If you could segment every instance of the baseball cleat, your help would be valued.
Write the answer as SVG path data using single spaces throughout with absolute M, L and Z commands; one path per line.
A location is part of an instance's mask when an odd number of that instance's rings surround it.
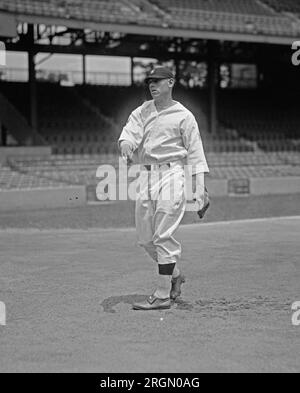
M 136 310 L 158 310 L 169 309 L 171 306 L 171 302 L 170 298 L 162 299 L 158 298 L 153 295 L 150 295 L 145 301 L 139 302 L 133 304 L 133 309 Z
M 172 288 L 170 293 L 170 297 L 173 301 L 174 300 L 181 295 L 181 286 L 186 280 L 184 275 L 180 274 L 177 278 L 173 278 L 172 281 Z

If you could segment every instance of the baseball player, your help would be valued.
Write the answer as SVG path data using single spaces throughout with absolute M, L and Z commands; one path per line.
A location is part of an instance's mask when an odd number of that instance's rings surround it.
M 136 158 L 141 166 L 140 187 L 137 197 L 135 214 L 138 242 L 158 265 L 158 271 L 157 286 L 153 294 L 144 301 L 133 304 L 133 310 L 152 310 L 167 309 L 171 307 L 171 302 L 181 295 L 181 286 L 185 281 L 185 276 L 181 273 L 178 262 L 181 256 L 181 244 L 175 240 L 174 235 L 184 215 L 186 206 L 185 165 L 189 166 L 192 172 L 194 197 L 199 205 L 199 210 L 203 208 L 205 201 L 205 191 L 204 174 L 209 172 L 197 123 L 192 113 L 180 103 L 173 100 L 172 95 L 175 82 L 174 74 L 167 67 L 157 67 L 151 71 L 145 80 L 149 87 L 153 100 L 147 102 L 132 112 L 122 132 L 118 142 L 122 157 L 129 162 Z M 167 199 L 161 196 L 168 195 Z

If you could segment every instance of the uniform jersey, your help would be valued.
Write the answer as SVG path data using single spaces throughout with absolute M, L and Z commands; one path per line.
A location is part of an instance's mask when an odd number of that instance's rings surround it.
M 153 99 L 147 102 L 132 112 L 119 138 L 119 142 L 126 141 L 131 144 L 136 157 L 139 164 L 143 164 L 147 165 L 154 164 L 164 164 L 180 160 L 191 166 L 193 174 L 209 172 L 204 152 L 201 138 L 196 120 L 192 113 L 180 103 L 177 102 L 172 106 L 158 113 Z

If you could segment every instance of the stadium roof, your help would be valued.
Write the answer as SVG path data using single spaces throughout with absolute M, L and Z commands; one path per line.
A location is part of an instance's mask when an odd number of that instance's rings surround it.
M 90 29 L 96 31 L 118 32 L 125 33 L 162 36 L 254 42 L 285 44 L 289 45 L 300 36 L 300 20 L 297 15 L 282 13 L 257 0 L 222 0 L 223 7 L 220 8 L 221 0 L 83 0 L 0 0 L 0 15 L 13 18 L 15 26 L 19 23 L 28 23 L 63 26 L 78 29 Z

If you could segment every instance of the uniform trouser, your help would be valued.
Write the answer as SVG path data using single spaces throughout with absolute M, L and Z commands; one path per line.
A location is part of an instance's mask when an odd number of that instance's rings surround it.
M 172 275 L 177 262 L 181 256 L 181 245 L 173 236 L 178 228 L 185 212 L 186 203 L 185 190 L 185 176 L 183 163 L 170 163 L 170 168 L 164 166 L 160 169 L 148 171 L 142 170 L 140 178 L 140 189 L 137 196 L 136 207 L 136 224 L 138 241 L 139 245 L 143 247 L 153 260 L 158 263 L 159 271 L 159 275 Z

